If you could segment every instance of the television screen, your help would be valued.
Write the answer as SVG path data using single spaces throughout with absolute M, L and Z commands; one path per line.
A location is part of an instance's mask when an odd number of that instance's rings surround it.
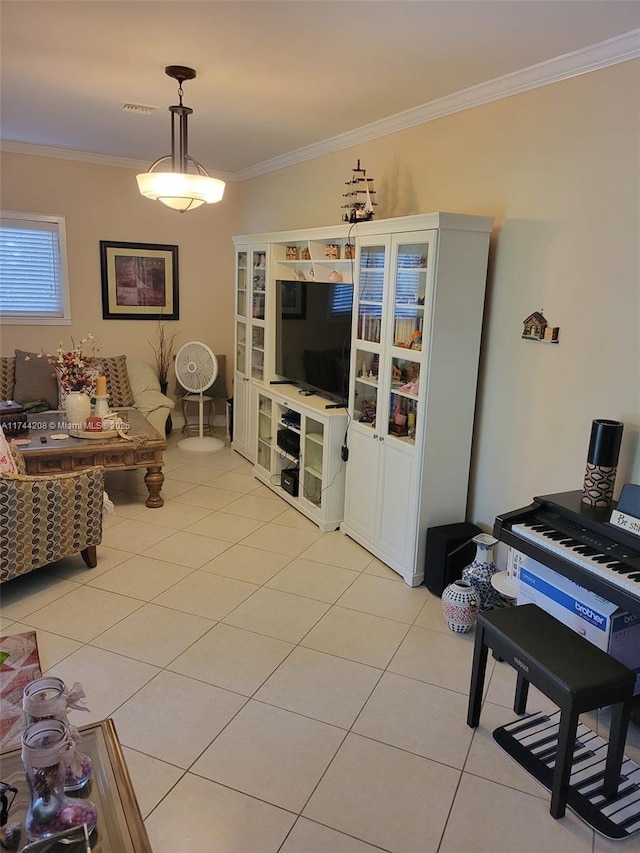
M 337 402 L 345 402 L 348 396 L 353 287 L 350 283 L 334 283 L 278 280 L 277 287 L 276 371 L 283 378 L 306 390 L 310 390 Z

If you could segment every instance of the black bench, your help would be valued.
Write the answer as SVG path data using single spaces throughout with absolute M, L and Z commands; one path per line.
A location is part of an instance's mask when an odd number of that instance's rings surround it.
M 479 725 L 488 648 L 518 671 L 513 711 L 519 714 L 525 714 L 529 683 L 534 685 L 560 708 L 561 715 L 556 756 L 552 782 L 550 814 L 556 819 L 564 816 L 579 714 L 613 705 L 603 791 L 607 799 L 614 797 L 617 791 L 631 708 L 635 678 L 633 672 L 534 604 L 527 604 L 480 613 L 477 620 L 467 722 L 472 729 Z

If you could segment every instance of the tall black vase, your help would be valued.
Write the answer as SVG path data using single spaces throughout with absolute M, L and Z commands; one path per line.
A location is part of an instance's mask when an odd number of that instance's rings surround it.
M 169 436 L 172 430 L 172 421 L 171 414 L 169 414 L 166 421 L 165 426 L 165 436 Z M 162 393 L 166 395 L 168 387 L 168 382 L 160 382 L 160 389 Z

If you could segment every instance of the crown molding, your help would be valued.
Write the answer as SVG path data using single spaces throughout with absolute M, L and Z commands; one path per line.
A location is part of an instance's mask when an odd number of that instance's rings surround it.
M 273 172 L 290 166 L 469 109 L 640 57 L 640 27 L 601 42 L 528 67 L 393 115 L 319 142 L 295 150 L 233 173 L 214 173 L 216 177 L 228 182 L 239 182 Z M 145 172 L 150 162 L 69 149 L 0 140 L 0 151 L 61 159 L 100 165 L 114 166 Z
M 640 27 L 613 38 L 491 80 L 371 123 L 350 131 L 271 159 L 235 173 L 238 180 L 245 180 L 260 176 L 304 161 L 328 154 L 494 101 L 640 57 Z
M 23 154 L 87 163 L 87 164 L 112 166 L 134 170 L 138 172 L 146 172 L 150 164 L 149 160 L 144 161 L 140 160 L 77 150 L 19 142 L 0 140 L 0 152 Z M 217 171 L 212 176 L 228 182 L 238 181 L 237 173 L 226 173 Z

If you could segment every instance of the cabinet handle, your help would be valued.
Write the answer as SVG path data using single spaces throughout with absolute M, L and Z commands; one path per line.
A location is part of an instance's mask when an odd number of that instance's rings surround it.
M 378 435 L 374 433 L 373 436 L 373 437 L 375 441 L 378 437 Z
M 385 441 L 384 440 L 384 436 L 379 436 L 378 440 L 381 442 Z

